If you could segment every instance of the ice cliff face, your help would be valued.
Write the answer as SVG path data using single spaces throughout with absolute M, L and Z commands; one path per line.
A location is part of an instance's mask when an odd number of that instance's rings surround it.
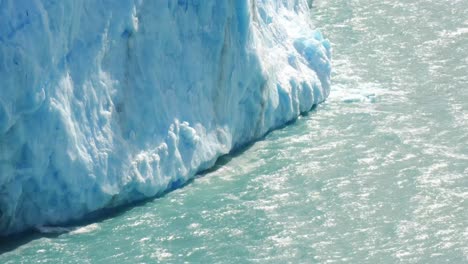
M 198 171 L 210 167 L 219 156 L 254 139 L 296 117 L 327 97 L 330 83 L 330 44 L 308 23 L 309 0 L 146 0 L 93 1 L 79 0 L 0 0 L 0 236 L 39 226 L 58 224 L 83 217 L 90 212 L 153 196 L 184 183 Z

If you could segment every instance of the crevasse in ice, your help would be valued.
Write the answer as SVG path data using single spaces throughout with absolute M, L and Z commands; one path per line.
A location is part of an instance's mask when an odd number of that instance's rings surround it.
M 65 0 L 0 0 L 0 234 L 4 235 L 40 226 L 58 224 L 84 217 L 89 213 L 104 208 L 113 207 L 155 195 L 184 183 L 198 171 L 212 166 L 217 158 L 298 116 L 326 98 L 329 92 L 330 80 L 330 44 L 309 22 L 311 0 L 158 0 L 154 1 L 134 0 L 103 1 Z

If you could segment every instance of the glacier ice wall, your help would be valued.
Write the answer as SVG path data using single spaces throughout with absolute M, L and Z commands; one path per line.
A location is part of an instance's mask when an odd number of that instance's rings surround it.
M 135 0 L 103 1 L 69 0 L 0 0 L 0 236 L 40 226 L 58 224 L 83 217 L 96 210 L 113 207 L 155 195 L 184 183 L 198 171 L 212 166 L 218 157 L 259 137 L 310 109 L 328 96 L 330 83 L 330 43 L 308 23 L 310 1 L 306 0 L 157 0 L 153 1 Z

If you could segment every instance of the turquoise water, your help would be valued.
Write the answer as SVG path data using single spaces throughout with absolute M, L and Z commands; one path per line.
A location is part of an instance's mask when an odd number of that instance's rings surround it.
M 334 70 L 332 94 L 328 101 L 290 126 L 274 132 L 242 153 L 222 159 L 214 170 L 200 177 L 185 187 L 107 219 L 70 229 L 68 233 L 49 235 L 21 241 L 0 256 L 0 263 L 184 263 L 429 263 L 468 263 L 468 1 L 390 0 L 325 0 L 316 2 L 312 20 L 334 44 Z

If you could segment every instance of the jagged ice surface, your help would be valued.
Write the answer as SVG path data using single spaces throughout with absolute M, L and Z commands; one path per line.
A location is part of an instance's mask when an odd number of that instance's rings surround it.
M 184 183 L 197 172 L 212 166 L 218 157 L 297 117 L 328 97 L 330 81 L 330 43 L 308 23 L 310 0 L 242 0 L 230 1 L 208 0 L 159 0 L 155 1 L 133 0 L 105 1 L 62 0 L 0 0 L 0 236 L 35 227 L 58 224 L 84 217 L 89 213 L 104 208 L 113 207 L 155 195 Z

